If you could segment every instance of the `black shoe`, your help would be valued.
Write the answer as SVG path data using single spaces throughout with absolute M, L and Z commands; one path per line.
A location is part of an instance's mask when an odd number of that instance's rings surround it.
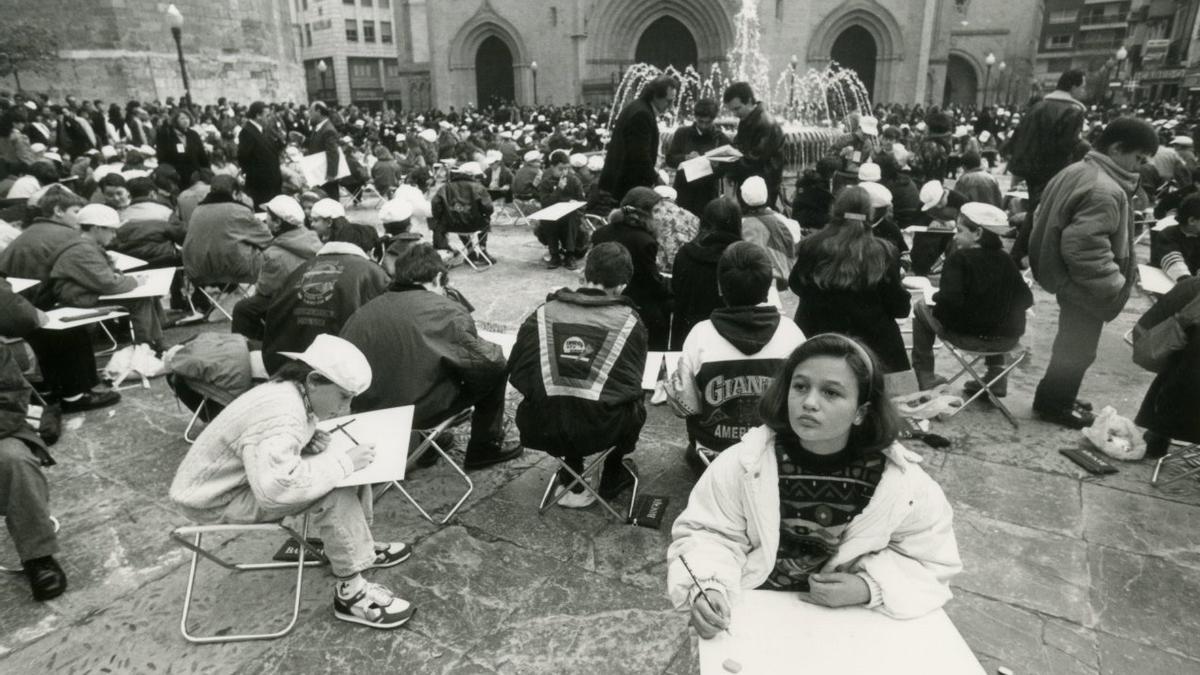
M 978 382 L 971 380 L 964 383 L 962 391 L 965 398 L 969 398 L 979 391 L 981 388 Z M 1004 380 L 997 382 L 990 387 L 990 391 L 996 396 L 1002 398 L 1006 396 L 1007 392 L 1007 377 Z M 984 375 L 984 381 L 990 381 L 996 376 L 992 374 Z M 986 400 L 986 395 L 979 400 Z
M 578 265 L 576 261 L 573 257 L 566 257 L 563 264 L 564 268 L 570 271 L 574 271 L 578 270 Z
M 599 486 L 597 490 L 601 498 L 607 501 L 615 498 L 635 483 L 635 478 L 619 461 L 614 464 L 609 464 L 607 460 L 603 469 Z M 633 460 L 625 460 L 636 476 L 638 469 Z
M 562 266 L 562 260 L 557 256 L 552 256 L 546 264 L 548 269 L 557 269 Z
M 67 588 L 67 579 L 65 573 L 51 555 L 23 562 L 24 572 L 29 581 L 33 596 L 36 601 L 46 601 L 57 597 L 63 594 Z
M 1094 415 L 1085 411 L 1077 409 L 1043 410 L 1035 407 L 1033 411 L 1035 415 L 1044 421 L 1073 429 L 1080 430 L 1092 426 L 1095 420 Z
M 434 466 L 441 459 L 441 454 L 429 447 L 416 461 L 415 466 L 419 468 L 428 468 Z M 437 444 L 443 451 L 448 452 L 452 451 L 456 445 L 456 437 L 451 431 L 445 431 L 438 435 L 435 440 Z
M 1092 412 L 1094 408 L 1092 403 L 1088 401 L 1080 399 L 1076 399 L 1073 405 L 1075 409 L 1088 412 Z
M 468 448 L 467 456 L 464 463 L 464 469 L 468 471 L 475 471 L 518 458 L 523 454 L 524 448 L 517 444 L 514 448 L 507 449 L 497 446 L 479 450 Z
M 61 400 L 61 406 L 63 413 L 75 413 L 98 409 L 114 405 L 121 400 L 121 394 L 115 391 L 91 391 L 84 394 L 79 398 L 72 401 L 65 398 Z

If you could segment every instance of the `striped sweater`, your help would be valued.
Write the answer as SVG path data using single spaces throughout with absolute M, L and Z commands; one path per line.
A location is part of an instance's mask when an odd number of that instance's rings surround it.
M 236 399 L 207 426 L 182 461 L 170 488 L 170 498 L 197 521 L 218 520 L 222 511 L 239 493 L 249 488 L 260 505 L 269 510 L 281 510 L 309 504 L 323 497 L 354 469 L 352 462 L 345 452 L 302 455 L 314 433 L 315 424 L 296 385 L 286 382 L 268 382 L 252 389 Z

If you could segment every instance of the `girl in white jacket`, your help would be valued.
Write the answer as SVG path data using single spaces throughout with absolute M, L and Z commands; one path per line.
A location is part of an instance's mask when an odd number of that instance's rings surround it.
M 895 442 L 901 422 L 886 393 L 879 363 L 865 347 L 843 335 L 825 334 L 811 338 L 792 353 L 761 402 L 764 423 L 718 457 L 695 485 L 686 508 L 674 524 L 669 552 L 668 590 L 677 609 L 691 609 L 691 623 L 706 640 L 729 626 L 731 601 L 743 588 L 801 592 L 808 601 L 831 607 L 866 606 L 898 619 L 919 617 L 940 607 L 951 597 L 948 580 L 961 570 L 950 506 L 938 485 L 917 465 L 921 458 Z M 709 607 L 680 559 L 685 559 L 714 607 Z

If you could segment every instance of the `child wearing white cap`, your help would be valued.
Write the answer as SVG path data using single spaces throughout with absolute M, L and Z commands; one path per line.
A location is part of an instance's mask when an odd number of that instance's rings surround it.
M 240 300 L 233 308 L 231 330 L 255 341 L 262 341 L 265 316 L 274 295 L 282 286 L 288 275 L 302 263 L 313 258 L 321 247 L 322 243 L 318 235 L 305 227 L 305 213 L 299 202 L 287 195 L 278 195 L 262 206 L 267 215 L 267 224 L 273 236 L 271 243 L 264 251 L 262 265 L 256 282 L 254 295 Z
M 336 487 L 347 475 L 368 465 L 376 453 L 371 445 L 356 445 L 348 450 L 330 451 L 330 434 L 316 429 L 317 422 L 349 414 L 351 400 L 370 386 L 373 371 L 358 348 L 336 336 L 321 333 L 303 353 L 279 352 L 292 360 L 278 370 L 269 382 L 255 387 L 230 403 L 202 432 L 181 463 L 170 488 L 170 497 L 191 519 L 205 523 L 274 523 L 285 517 L 308 513 L 324 544 L 325 554 L 335 577 L 334 618 L 387 630 L 403 625 L 413 614 L 412 606 L 381 585 L 365 581 L 362 572 L 395 566 L 411 556 L 411 548 L 403 543 L 376 543 L 370 529 L 373 511 L 371 487 Z

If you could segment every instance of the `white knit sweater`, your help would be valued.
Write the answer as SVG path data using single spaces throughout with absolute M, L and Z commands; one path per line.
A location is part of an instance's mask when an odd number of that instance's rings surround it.
M 216 519 L 237 494 L 248 486 L 261 506 L 270 510 L 306 505 L 319 499 L 332 490 L 340 480 L 353 471 L 353 464 L 346 452 L 330 452 L 314 455 L 301 455 L 315 432 L 315 422 L 308 414 L 302 397 L 296 385 L 286 382 L 268 382 L 252 389 L 236 399 L 206 427 L 181 463 L 170 489 L 170 498 L 198 520 Z

